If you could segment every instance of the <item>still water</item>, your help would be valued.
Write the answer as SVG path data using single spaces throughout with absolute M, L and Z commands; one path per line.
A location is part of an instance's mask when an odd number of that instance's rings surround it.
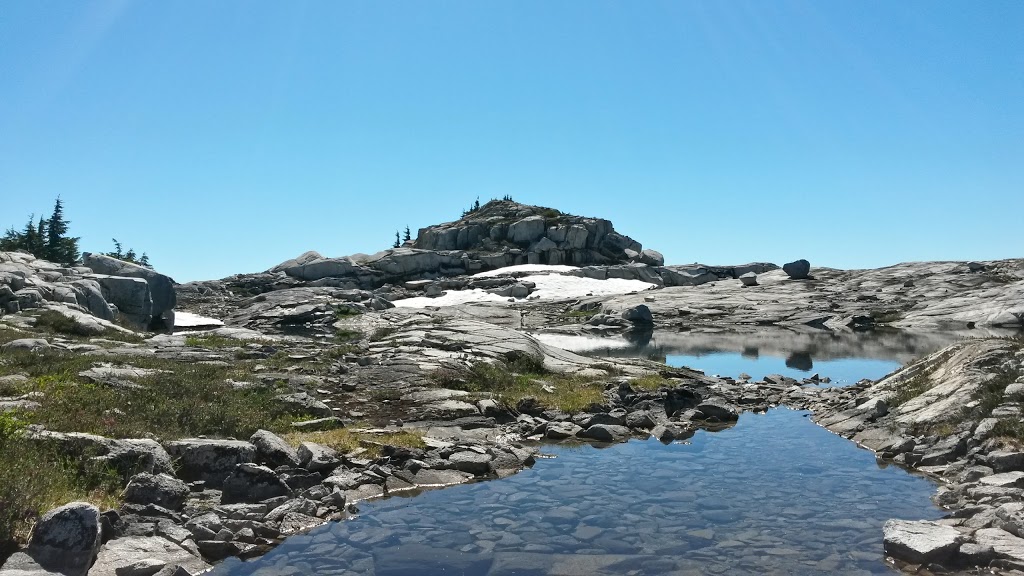
M 432 491 L 417 496 L 361 503 L 358 518 L 321 527 L 308 534 L 292 537 L 266 556 L 248 563 L 231 560 L 213 570 L 217 575 L 354 574 L 385 576 L 412 575 L 506 575 L 865 574 L 892 573 L 882 557 L 882 525 L 888 518 L 933 519 L 943 515 L 929 500 L 934 484 L 899 468 L 880 466 L 872 454 L 810 422 L 807 413 L 778 407 L 765 414 L 743 414 L 735 427 L 718 432 L 698 432 L 688 442 L 663 445 L 655 441 L 634 441 L 605 448 L 548 446 L 543 450 L 553 456 L 510 478 Z

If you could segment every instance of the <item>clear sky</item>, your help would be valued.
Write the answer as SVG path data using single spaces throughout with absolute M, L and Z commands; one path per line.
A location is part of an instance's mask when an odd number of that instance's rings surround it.
M 612 220 L 618 230 L 664 253 L 669 263 L 730 264 L 808 258 L 812 264 L 846 268 L 875 267 L 910 260 L 1024 258 L 1024 1 L 937 1 L 489 1 L 159 2 L 8 0 L 0 10 L 0 227 L 21 226 L 30 212 L 48 212 L 59 194 L 84 251 L 111 251 L 110 237 L 149 255 L 157 268 L 183 282 L 263 270 L 311 248 L 331 257 L 388 248 L 397 229 L 454 220 L 471 202 L 500 196 Z

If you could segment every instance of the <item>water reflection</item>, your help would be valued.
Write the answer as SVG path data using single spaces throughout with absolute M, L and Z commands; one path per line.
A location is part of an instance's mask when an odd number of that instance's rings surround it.
M 967 336 L 977 335 L 977 331 L 920 333 L 898 330 L 879 330 L 867 332 L 835 332 L 815 329 L 795 330 L 779 328 L 732 327 L 728 330 L 660 331 L 640 331 L 612 337 L 585 336 L 544 333 L 536 335 L 542 342 L 592 356 L 613 357 L 640 357 L 676 366 L 688 366 L 708 373 L 736 377 L 743 373 L 758 379 L 770 374 L 781 374 L 799 379 L 809 377 L 815 372 L 841 383 L 854 382 L 862 378 L 876 379 L 915 359 L 930 353 Z
M 895 467 L 879 468 L 872 454 L 812 424 L 803 412 L 775 408 L 764 415 L 744 414 L 735 427 L 716 433 L 699 432 L 687 443 L 664 446 L 654 441 L 634 441 L 604 449 L 550 447 L 556 457 L 508 479 L 434 491 L 412 499 L 394 499 L 360 504 L 363 513 L 354 520 L 326 526 L 289 540 L 265 557 L 246 564 L 231 560 L 215 569 L 214 574 L 238 576 L 280 574 L 470 575 L 737 574 L 869 574 L 890 572 L 882 557 L 881 526 L 889 518 L 938 518 L 942 513 L 928 501 L 934 484 Z

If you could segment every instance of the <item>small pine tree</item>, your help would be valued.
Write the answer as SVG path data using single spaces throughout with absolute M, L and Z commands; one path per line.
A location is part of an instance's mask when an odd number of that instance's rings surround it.
M 395 236 L 395 240 L 393 244 L 393 248 L 399 248 L 401 245 L 400 239 L 400 235 L 399 231 L 396 230 Z
M 106 255 L 115 258 L 123 260 L 124 258 L 123 247 L 121 243 L 115 238 L 113 238 L 112 241 L 115 247 L 115 251 L 106 253 Z
M 479 196 L 478 196 L 475 201 L 473 209 L 474 212 L 479 210 L 480 208 L 480 203 Z
M 149 259 L 148 254 L 144 252 L 138 261 L 138 264 L 148 268 L 151 268 Z
M 127 251 L 124 256 L 124 260 L 128 261 L 129 262 L 136 262 L 136 254 L 134 250 L 130 248 Z
M 29 218 L 21 235 L 22 239 L 22 245 L 20 248 L 29 252 L 38 257 L 44 257 L 42 250 L 44 246 L 44 240 L 38 233 L 38 228 L 35 223 L 33 213 Z
M 72 265 L 77 261 L 79 256 L 78 245 L 79 237 L 68 237 L 67 234 L 70 222 L 64 219 L 63 212 L 63 205 L 59 196 L 55 202 L 53 213 L 47 221 L 45 245 L 40 247 L 46 258 L 54 262 L 66 265 Z
M 403 242 L 407 242 L 411 240 L 411 232 L 409 227 L 408 224 L 405 228 L 403 236 Z

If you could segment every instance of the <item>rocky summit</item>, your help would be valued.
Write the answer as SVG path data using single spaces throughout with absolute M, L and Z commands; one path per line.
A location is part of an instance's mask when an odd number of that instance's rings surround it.
M 660 254 L 615 231 L 610 221 L 495 200 L 470 211 L 457 221 L 424 228 L 404 246 L 375 254 L 327 258 L 311 251 L 260 273 L 182 284 L 148 268 L 88 253 L 79 266 L 64 267 L 21 253 L 0 253 L 0 491 L 0 540 L 8 542 L 2 576 L 65 572 L 96 575 L 197 573 L 229 557 L 258 557 L 290 535 L 354 515 L 363 500 L 481 480 L 498 480 L 533 465 L 545 442 L 609 444 L 650 437 L 669 443 L 734 426 L 743 414 L 781 406 L 810 410 L 817 423 L 876 452 L 878 459 L 944 480 L 935 498 L 949 513 L 939 520 L 904 518 L 877 526 L 877 540 L 898 565 L 914 570 L 1024 569 L 1024 381 L 1019 330 L 1024 319 L 1024 261 L 910 263 L 874 270 L 835 270 L 800 259 L 783 264 L 667 265 Z M 796 345 L 785 364 L 809 371 L 812 352 L 828 349 L 832 340 L 846 340 L 862 351 L 889 352 L 906 366 L 881 379 L 830 389 L 820 377 L 717 375 L 667 365 L 656 347 L 727 350 L 748 357 Z M 572 340 L 646 351 L 623 355 L 569 350 Z M 711 532 L 701 531 L 700 546 L 714 548 Z

